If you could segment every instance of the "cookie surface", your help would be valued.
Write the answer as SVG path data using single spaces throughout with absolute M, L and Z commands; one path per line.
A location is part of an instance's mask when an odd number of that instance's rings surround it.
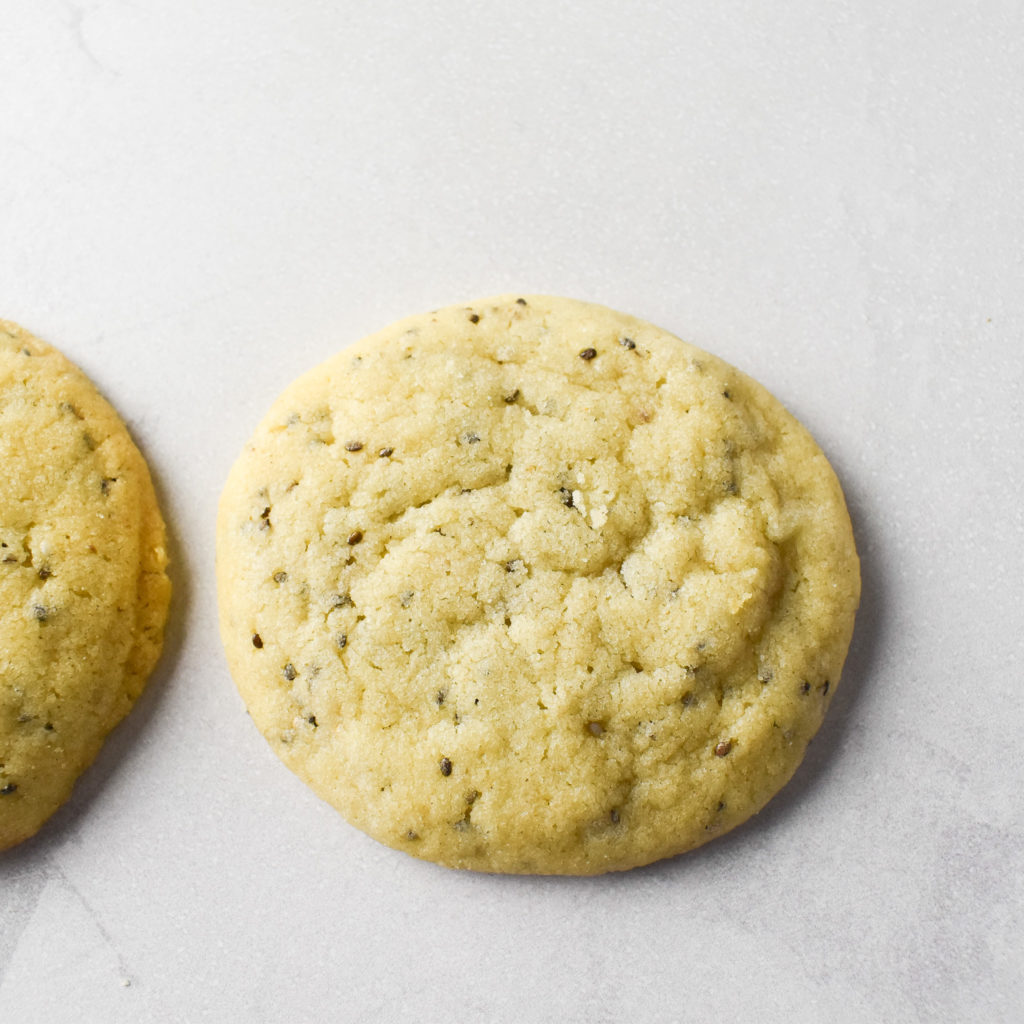
M 0 850 L 29 838 L 68 797 L 75 781 L 95 757 L 108 733 L 131 708 L 159 654 L 171 591 L 166 572 L 165 533 L 147 468 L 120 419 L 82 373 L 58 352 L 14 324 L 0 320 L 0 584 Z
M 540 296 L 508 296 L 407 319 L 361 342 L 296 381 L 276 402 L 229 475 L 217 523 L 221 632 L 232 673 L 257 726 L 283 761 L 352 823 L 385 844 L 449 866 L 515 873 L 594 873 L 629 868 L 692 848 L 746 820 L 788 780 L 821 722 L 845 659 L 859 595 L 859 571 L 846 504 L 831 468 L 807 432 L 762 387 L 719 360 L 642 321 L 595 305 Z

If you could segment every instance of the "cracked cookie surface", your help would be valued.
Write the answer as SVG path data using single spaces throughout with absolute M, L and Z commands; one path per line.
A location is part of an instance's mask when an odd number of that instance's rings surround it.
M 232 470 L 222 498 L 218 526 L 218 577 L 222 634 L 231 670 L 254 721 L 284 762 L 355 825 L 383 843 L 445 865 L 501 872 L 590 874 L 636 866 L 698 846 L 754 814 L 792 776 L 834 693 L 850 638 L 859 594 L 859 569 L 845 503 L 834 474 L 810 435 L 761 386 L 715 357 L 635 318 L 582 302 L 530 295 L 501 297 L 407 319 L 351 347 L 295 382 L 276 402 Z
M 159 655 L 170 594 L 166 572 L 165 535 L 147 467 L 118 416 L 82 372 L 58 352 L 14 324 L 0 320 L 0 576 L 0 850 L 30 837 L 69 796 L 75 781 L 95 757 L 108 733 L 129 711 Z

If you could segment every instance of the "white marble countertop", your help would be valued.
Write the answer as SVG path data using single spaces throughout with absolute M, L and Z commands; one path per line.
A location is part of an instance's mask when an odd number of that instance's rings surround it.
M 12 0 L 0 8 L 0 313 L 59 346 L 89 373 L 126 419 L 154 471 L 173 538 L 175 601 L 165 657 L 140 703 L 42 834 L 0 858 L 0 1022 L 390 1022 L 1021 1021 L 1024 1003 L 1024 732 L 1024 520 L 1024 6 L 1017 0 L 762 4 L 747 0 L 590 4 L 124 0 Z M 718 353 L 765 383 L 809 426 L 833 461 L 848 494 L 863 563 L 864 597 L 848 665 L 827 722 L 794 782 L 754 821 L 696 853 L 623 875 L 589 880 L 492 877 L 449 872 L 380 847 L 351 828 L 278 763 L 247 717 L 227 673 L 216 630 L 212 527 L 221 481 L 258 418 L 287 381 L 347 343 L 405 314 L 509 290 L 570 294 L 636 313 Z

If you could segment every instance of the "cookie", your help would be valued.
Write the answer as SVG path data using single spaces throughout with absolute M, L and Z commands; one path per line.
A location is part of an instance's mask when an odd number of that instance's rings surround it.
M 170 595 L 163 525 L 147 467 L 119 418 L 82 372 L 57 351 L 12 323 L 0 321 L 0 574 L 0 850 L 31 837 L 70 794 L 75 781 L 95 757 L 109 731 L 130 711 L 159 655 Z
M 386 845 L 449 866 L 495 872 L 591 874 L 637 866 L 696 847 L 753 815 L 793 775 L 833 696 L 849 643 L 859 596 L 859 568 L 847 510 L 835 475 L 811 437 L 764 388 L 723 362 L 638 319 L 586 303 L 540 296 L 507 296 L 409 318 L 349 348 L 295 382 L 277 400 L 231 471 L 218 512 L 218 579 L 222 637 L 233 676 L 255 723 L 285 764 L 359 828 Z

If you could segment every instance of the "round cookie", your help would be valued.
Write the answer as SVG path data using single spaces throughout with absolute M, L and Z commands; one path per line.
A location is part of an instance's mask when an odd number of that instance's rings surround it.
M 763 387 L 719 360 L 642 321 L 595 305 L 541 296 L 506 296 L 406 319 L 344 351 L 291 385 L 273 406 L 231 472 L 221 502 L 218 527 L 218 577 L 222 636 L 232 673 L 255 723 L 284 762 L 356 826 L 391 847 L 450 866 L 500 872 L 590 874 L 640 865 L 693 848 L 749 818 L 792 776 L 835 691 L 859 600 L 859 567 L 844 498 L 827 460 L 804 429 Z
M 166 574 L 165 533 L 148 470 L 120 419 L 81 371 L 58 352 L 9 321 L 0 321 L 0 574 L 0 850 L 31 837 L 70 794 L 75 780 L 95 757 L 108 733 L 130 709 L 160 653 L 171 588 Z

